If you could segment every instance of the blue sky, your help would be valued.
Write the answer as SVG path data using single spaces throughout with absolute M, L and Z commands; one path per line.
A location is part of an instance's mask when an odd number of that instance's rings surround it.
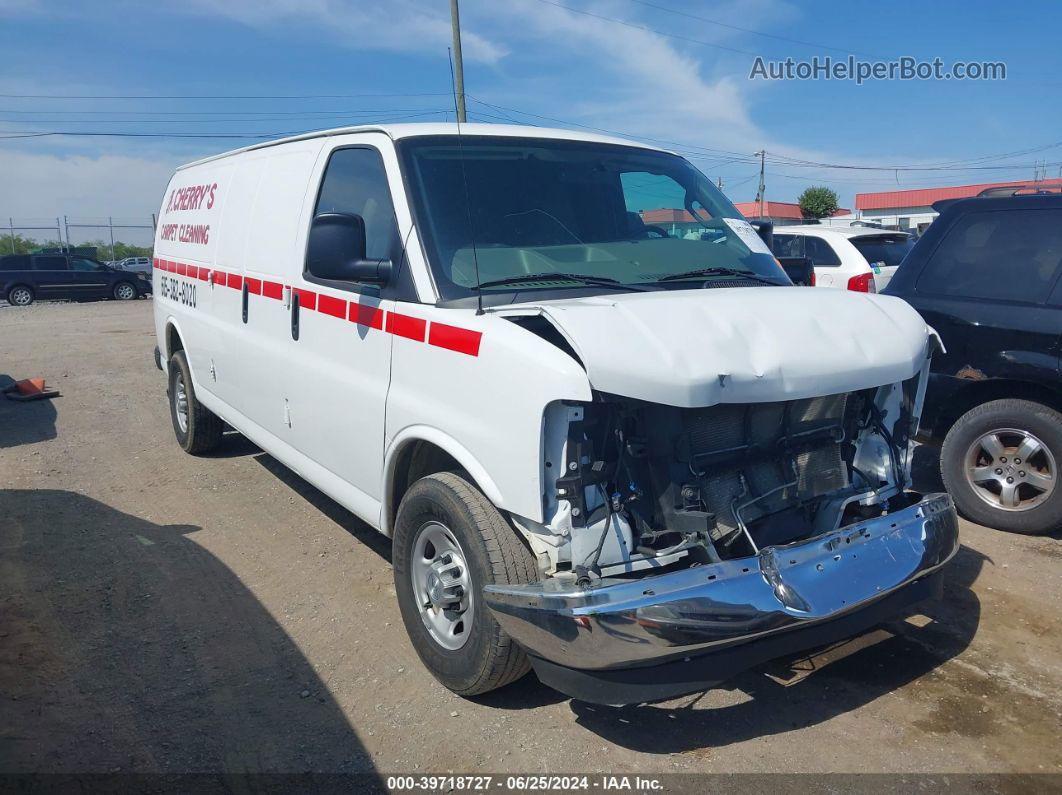
M 661 141 L 686 154 L 736 201 L 752 200 L 756 190 L 754 150 L 768 150 L 767 198 L 792 201 L 808 184 L 832 185 L 848 207 L 857 191 L 1032 178 L 1034 161 L 1047 160 L 1049 176 L 1059 176 L 1062 147 L 1044 148 L 1062 138 L 1058 41 L 1062 4 L 1054 2 L 797 2 L 787 0 L 461 0 L 470 118 L 597 128 Z M 27 131 L 78 131 L 202 135 L 272 134 L 387 119 L 430 120 L 453 119 L 448 63 L 449 13 L 447 0 L 119 0 L 0 0 L 0 95 L 292 96 L 269 99 L 74 99 L 0 96 L 0 137 Z M 144 217 L 155 210 L 171 168 L 187 160 L 247 143 L 240 139 L 89 137 L 48 137 L 0 139 L 0 217 Z M 1006 82 L 880 81 L 859 86 L 837 81 L 750 81 L 753 58 L 843 57 L 845 51 L 860 57 L 1005 61 Z M 897 171 L 824 168 L 807 164 L 909 167 Z M 910 167 L 957 163 L 946 169 L 913 172 Z

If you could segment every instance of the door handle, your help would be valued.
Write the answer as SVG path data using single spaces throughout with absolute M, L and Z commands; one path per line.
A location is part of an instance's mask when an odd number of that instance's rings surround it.
M 242 320 L 245 325 L 248 321 L 248 298 L 249 292 L 246 280 L 242 287 Z
M 299 294 L 293 290 L 291 308 L 291 332 L 293 340 L 299 340 Z

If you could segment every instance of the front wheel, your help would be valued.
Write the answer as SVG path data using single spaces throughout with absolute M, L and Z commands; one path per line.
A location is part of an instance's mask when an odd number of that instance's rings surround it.
M 530 668 L 526 655 L 502 629 L 483 602 L 482 587 L 495 583 L 528 583 L 537 576 L 533 557 L 498 510 L 475 487 L 456 473 L 444 472 L 426 476 L 410 486 L 399 507 L 394 533 L 393 573 L 397 597 L 407 633 L 424 665 L 442 684 L 459 695 L 470 696 L 494 690 L 522 677 Z
M 963 415 L 948 432 L 941 451 L 941 470 L 944 483 L 961 513 L 979 524 L 1021 534 L 1043 534 L 1062 525 L 1062 487 L 1058 487 L 1059 465 L 1062 460 L 1062 414 L 1042 404 L 1027 400 L 1003 399 L 982 404 Z
M 113 288 L 113 295 L 116 300 L 131 300 L 136 299 L 138 294 L 136 288 L 131 284 L 127 282 L 120 282 Z

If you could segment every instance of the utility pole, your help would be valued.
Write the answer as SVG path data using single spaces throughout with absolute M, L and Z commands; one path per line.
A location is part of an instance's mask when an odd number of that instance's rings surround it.
M 463 64 L 461 42 L 458 0 L 450 0 L 454 61 L 454 73 L 458 123 L 465 123 L 466 119 Z
M 756 201 L 759 202 L 759 220 L 764 221 L 764 194 L 767 190 L 767 186 L 764 183 L 764 158 L 767 157 L 767 149 L 762 149 L 757 152 L 751 153 L 759 157 L 759 190 L 756 194 Z

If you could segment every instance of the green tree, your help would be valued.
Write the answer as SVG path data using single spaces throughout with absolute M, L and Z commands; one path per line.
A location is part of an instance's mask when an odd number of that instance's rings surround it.
M 839 209 L 839 201 L 836 192 L 826 187 L 808 187 L 800 196 L 798 201 L 802 214 L 807 218 L 818 219 L 831 216 Z

